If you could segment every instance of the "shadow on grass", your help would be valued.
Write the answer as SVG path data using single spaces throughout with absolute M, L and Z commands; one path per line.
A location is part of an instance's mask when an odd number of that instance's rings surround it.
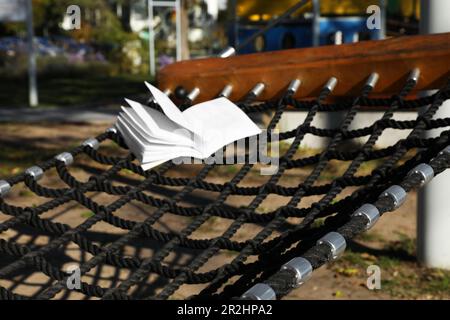
M 377 249 L 369 247 L 353 241 L 349 241 L 348 246 L 351 253 L 357 254 L 366 253 L 370 255 L 374 256 L 382 260 L 389 261 L 408 262 L 416 262 L 416 256 L 411 251 L 409 247 L 410 246 L 409 241 L 413 241 L 412 239 L 406 240 L 398 241 L 381 249 Z
M 25 138 L 21 137 L 14 140 L 14 135 L 11 135 L 6 138 L 0 136 L 0 178 L 3 178 L 20 173 L 25 169 L 33 165 L 39 164 L 52 158 L 56 155 L 73 147 L 79 142 L 78 139 L 65 135 L 60 136 Z
M 148 77 L 142 75 L 136 76 L 107 76 L 91 74 L 76 74 L 68 76 L 60 75 L 51 76 L 47 75 L 38 77 L 38 85 L 40 105 L 44 107 L 53 106 L 92 106 L 108 104 L 123 101 L 123 97 L 134 97 L 147 94 L 143 81 L 149 81 Z M 19 77 L 15 78 L 2 76 L 0 79 L 0 107 L 23 107 L 28 105 L 28 79 L 25 77 Z

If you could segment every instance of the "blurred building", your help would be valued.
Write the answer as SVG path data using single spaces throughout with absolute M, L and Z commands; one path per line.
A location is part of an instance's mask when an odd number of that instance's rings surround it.
M 315 46 L 320 45 L 345 43 L 358 41 L 379 39 L 384 36 L 385 29 L 367 29 L 367 8 L 375 3 L 383 10 L 382 1 L 364 0 L 359 1 L 343 0 L 322 0 L 320 1 L 311 1 L 297 12 L 264 34 L 255 39 L 255 41 L 239 51 L 242 53 L 246 53 Z M 230 43 L 236 47 L 246 39 L 266 26 L 270 20 L 279 16 L 299 1 L 295 0 L 281 0 L 277 1 L 263 0 L 256 1 L 250 0 L 229 0 L 229 10 L 233 23 L 229 28 Z

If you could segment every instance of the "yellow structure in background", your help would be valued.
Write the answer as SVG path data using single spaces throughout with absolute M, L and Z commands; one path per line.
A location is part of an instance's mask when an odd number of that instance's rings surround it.
M 413 17 L 418 20 L 420 19 L 420 0 L 388 0 L 388 8 L 390 12 L 395 13 L 404 17 Z
M 269 20 L 273 16 L 277 16 L 282 14 L 290 7 L 296 4 L 300 0 L 237 0 L 237 17 L 246 18 L 253 21 L 262 20 Z M 361 0 L 357 1 L 353 0 L 320 0 L 320 10 L 322 15 L 365 15 L 367 7 L 373 4 L 375 0 Z M 298 11 L 297 15 L 301 14 L 305 12 L 312 11 L 312 1 L 302 9 Z
M 269 20 L 274 16 L 280 15 L 295 4 L 300 0 L 237 0 L 237 16 L 243 18 L 248 19 L 252 21 Z M 378 4 L 378 1 L 370 0 L 320 0 L 320 9 L 321 15 L 365 15 L 367 7 L 374 4 Z M 414 17 L 419 20 L 420 14 L 420 0 L 387 0 L 389 11 L 405 17 Z M 312 1 L 302 9 L 298 11 L 297 15 L 310 11 L 312 11 Z

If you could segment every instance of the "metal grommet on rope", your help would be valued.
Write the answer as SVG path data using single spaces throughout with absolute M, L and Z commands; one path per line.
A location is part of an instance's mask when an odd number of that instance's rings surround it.
M 227 98 L 231 95 L 233 88 L 233 86 L 231 85 L 226 85 L 219 95 L 219 97 L 223 97 Z
M 258 283 L 251 288 L 242 295 L 241 298 L 245 300 L 276 300 L 276 294 L 274 290 L 268 285 L 263 283 Z
M 297 79 L 296 79 L 292 81 L 291 81 L 288 87 L 287 91 L 291 93 L 291 94 L 295 94 L 299 88 L 301 84 L 301 80 Z
M 330 232 L 317 241 L 317 245 L 320 245 L 325 244 L 329 246 L 331 250 L 331 260 L 335 260 L 341 256 L 344 252 L 346 248 L 346 241 L 344 237 L 340 234 L 336 232 Z
M 98 140 L 94 138 L 90 138 L 85 141 L 84 141 L 82 145 L 84 146 L 88 146 L 95 150 L 97 150 L 99 148 L 100 144 Z
M 429 165 L 424 163 L 418 165 L 409 172 L 408 175 L 410 176 L 415 174 L 420 176 L 421 180 L 420 186 L 424 186 L 426 184 L 434 178 L 434 172 L 433 168 Z
M 192 102 L 197 98 L 200 93 L 200 89 L 196 87 L 197 88 L 195 88 L 186 96 L 186 100 L 187 99 Z
M 5 180 L 0 180 L 0 197 L 2 197 L 6 195 L 11 189 L 11 185 Z
M 31 176 L 35 181 L 39 180 L 43 177 L 44 171 L 38 166 L 33 166 L 29 168 L 25 171 L 25 174 Z
M 419 79 L 421 73 L 419 68 L 414 68 L 416 69 L 413 69 L 409 75 L 408 79 L 411 80 L 412 80 L 417 83 Z
M 391 198 L 393 203 L 393 207 L 392 210 L 394 210 L 398 208 L 405 202 L 407 194 L 406 192 L 401 186 L 397 185 L 393 185 L 387 189 L 382 193 L 380 197 L 387 197 Z
M 379 79 L 379 74 L 375 72 L 371 74 L 367 80 L 366 85 L 372 88 L 373 89 L 376 85 Z
M 362 216 L 366 217 L 368 221 L 366 225 L 366 230 L 368 230 L 372 228 L 373 227 L 380 217 L 380 213 L 377 207 L 372 204 L 367 203 L 363 205 L 355 211 L 352 215 L 353 216 Z
M 170 96 L 172 92 L 171 89 L 165 89 L 163 92 L 165 95 L 169 97 Z M 147 103 L 149 104 L 152 103 L 156 103 L 156 101 L 154 97 L 152 96 L 148 99 Z M 116 129 L 113 127 L 109 129 Z M 109 128 L 107 131 L 108 132 Z
M 256 97 L 257 97 L 264 91 L 265 87 L 266 87 L 264 83 L 258 83 L 258 85 L 257 83 L 253 89 L 252 89 L 250 93 Z
M 118 132 L 117 128 L 113 127 L 111 127 L 107 129 L 106 132 L 109 133 L 116 134 Z
M 335 77 L 331 77 L 327 82 L 324 87 L 324 88 L 329 90 L 330 92 L 334 92 L 333 91 L 335 88 L 338 82 L 337 78 Z
M 235 48 L 230 46 L 226 48 L 218 54 L 218 57 L 221 58 L 227 58 L 235 55 L 236 54 L 236 50 Z
M 306 259 L 302 257 L 296 257 L 283 265 L 280 270 L 291 270 L 295 272 L 296 276 L 296 282 L 294 287 L 296 288 L 300 286 L 310 278 L 312 274 L 313 269 L 311 263 Z
M 55 159 L 62 162 L 67 166 L 73 164 L 74 160 L 73 155 L 71 153 L 67 152 L 63 152 L 55 157 Z

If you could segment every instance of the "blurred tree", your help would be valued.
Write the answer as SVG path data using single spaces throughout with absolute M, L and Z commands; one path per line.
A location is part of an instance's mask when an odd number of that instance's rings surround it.
M 131 19 L 131 0 L 122 0 L 122 12 L 121 21 L 123 29 L 128 32 L 131 32 L 131 27 L 130 23 Z
M 111 68 L 119 68 L 118 72 L 128 72 L 125 67 L 130 65 L 128 48 L 133 48 L 134 51 L 141 51 L 140 54 L 143 58 L 148 56 L 148 48 L 146 43 L 142 43 L 137 34 L 132 33 L 130 25 L 131 7 L 134 0 L 32 0 L 34 21 L 35 35 L 48 37 L 61 35 L 73 38 L 80 42 L 87 43 L 102 53 L 110 63 Z M 64 30 L 62 24 L 68 7 L 74 4 L 78 5 L 81 10 L 81 28 L 76 30 Z M 23 23 L 0 23 L 0 37 L 5 36 L 19 36 L 24 37 L 26 34 L 26 25 Z M 145 69 L 145 62 L 142 63 Z M 128 45 L 131 41 L 132 45 Z
M 89 41 L 112 42 L 123 40 L 127 35 L 130 30 L 129 23 L 129 16 L 132 9 L 128 9 L 128 18 L 118 18 L 114 6 L 118 4 L 122 5 L 126 8 L 131 6 L 131 0 L 118 0 L 114 1 L 102 0 L 77 0 L 76 5 L 80 6 L 82 13 L 82 29 L 78 32 L 66 32 L 61 26 L 68 7 L 73 4 L 74 0 L 32 0 L 35 34 L 39 36 L 59 35 L 64 34 L 70 36 L 74 36 L 80 40 Z M 26 29 L 24 23 L 4 23 L 0 25 L 0 36 L 12 34 L 22 35 Z
M 60 24 L 62 21 L 70 1 L 62 0 L 33 0 L 33 13 L 35 33 L 37 35 L 45 36 L 61 34 L 64 30 L 61 29 Z
M 121 23 L 124 30 L 128 32 L 131 32 L 131 23 L 130 25 L 131 20 L 132 2 L 137 0 L 110 0 L 108 1 L 112 9 L 116 14 L 120 20 Z

